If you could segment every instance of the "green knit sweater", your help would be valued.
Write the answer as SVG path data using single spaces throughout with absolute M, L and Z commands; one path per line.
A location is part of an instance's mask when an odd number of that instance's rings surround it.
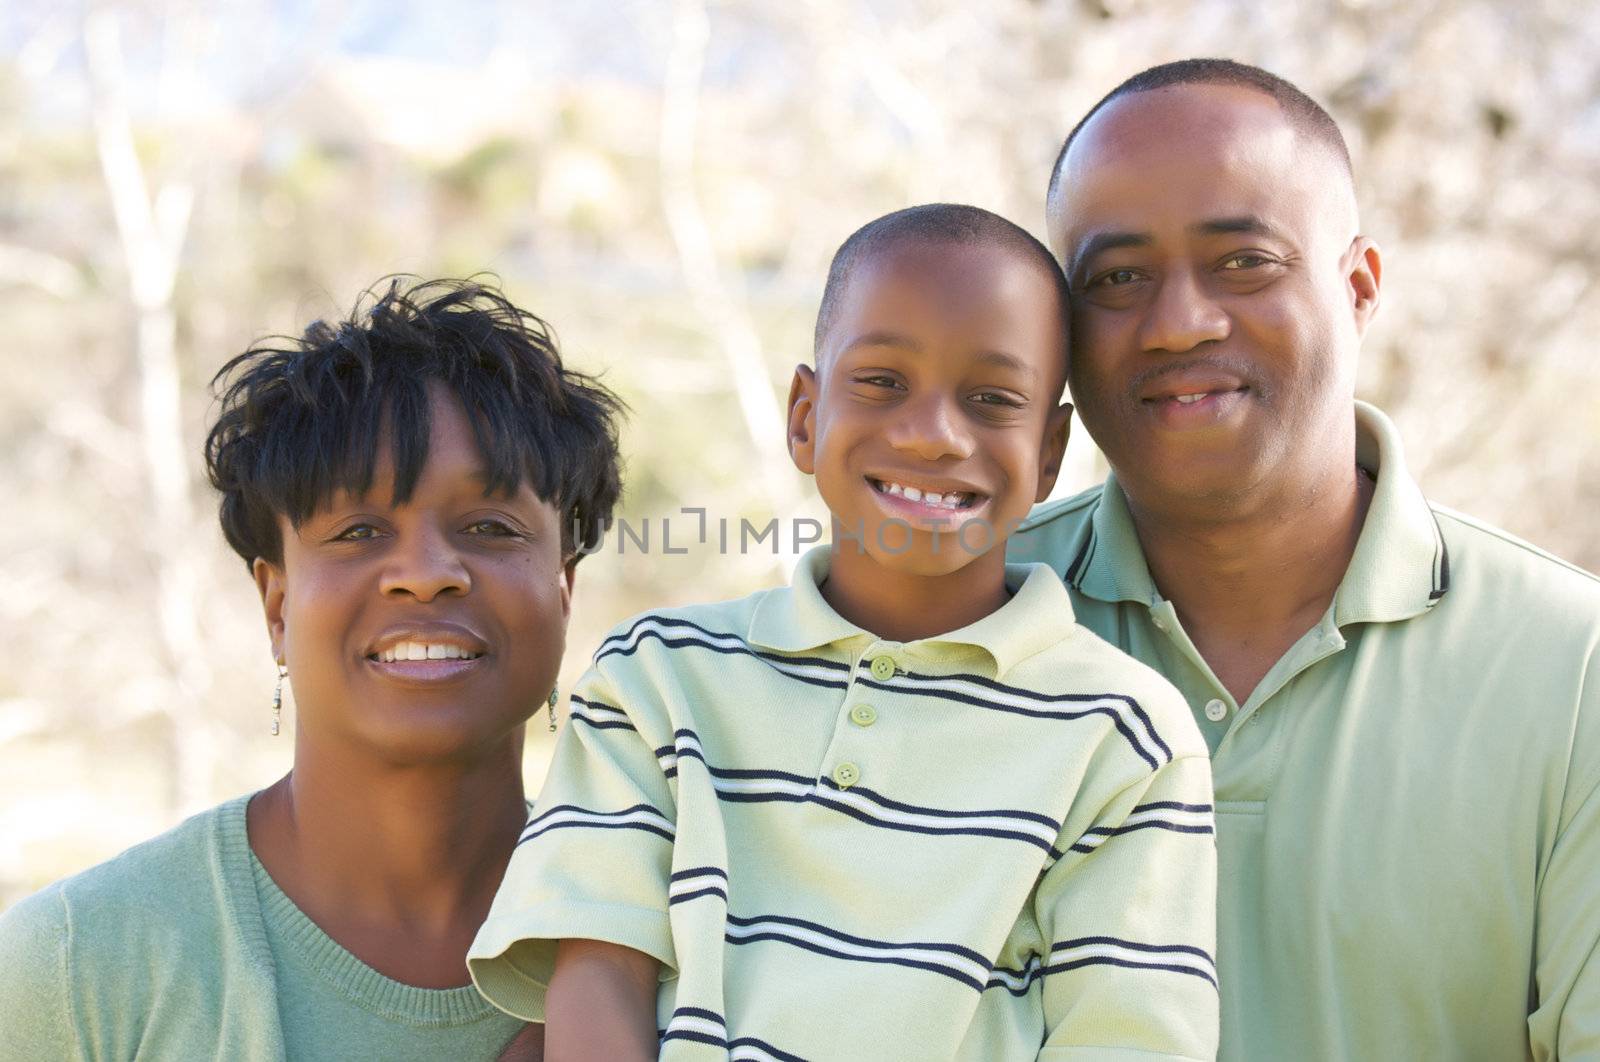
M 0 1057 L 35 1060 L 150 1060 L 493 1059 L 520 1028 L 520 1022 L 495 1010 L 470 987 L 434 991 L 405 985 L 377 973 L 328 937 L 274 885 L 248 847 L 244 796 L 209 810 L 97 867 L 48 887 L 0 915 Z

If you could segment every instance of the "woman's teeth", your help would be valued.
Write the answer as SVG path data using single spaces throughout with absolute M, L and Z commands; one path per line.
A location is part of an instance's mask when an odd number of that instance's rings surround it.
M 954 510 L 970 507 L 975 496 L 968 492 L 952 492 L 945 494 L 926 492 L 914 487 L 904 486 L 898 483 L 874 481 L 875 486 L 883 493 L 934 507 Z
M 374 658 L 381 662 L 450 659 L 475 659 L 483 654 L 466 651 L 454 645 L 432 643 L 402 642 L 377 654 Z

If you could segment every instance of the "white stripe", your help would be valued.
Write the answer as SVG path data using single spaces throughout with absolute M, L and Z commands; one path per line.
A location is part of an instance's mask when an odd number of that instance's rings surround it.
M 670 883 L 669 888 L 669 899 L 690 892 L 695 891 L 708 885 L 714 885 L 725 890 L 726 879 L 722 875 L 709 872 L 690 877 L 682 878 Z
M 645 634 L 653 633 L 679 641 L 686 641 L 708 647 L 755 652 L 742 638 L 732 634 L 709 634 L 692 628 L 672 626 L 646 618 L 626 637 L 619 635 L 603 643 L 597 654 L 634 649 Z M 843 671 L 801 661 L 794 661 L 761 656 L 762 661 L 791 676 L 823 679 L 842 688 L 849 683 Z
M 671 823 L 658 813 L 646 809 L 623 813 L 608 813 L 577 810 L 565 810 L 548 814 L 529 824 L 524 831 L 524 835 L 541 832 L 554 825 L 567 823 L 598 824 L 635 823 L 653 825 L 671 833 L 675 832 Z
M 1029 957 L 1020 973 L 997 968 L 992 971 L 990 982 L 997 982 L 1009 988 L 1020 989 L 1027 986 L 1043 964 L 1037 955 Z
M 1153 963 L 1182 966 L 1201 972 L 1214 979 L 1216 974 L 1214 964 L 1208 960 L 1188 951 L 1170 950 L 1152 951 L 1130 948 L 1108 943 L 1096 943 L 1067 948 L 1057 948 L 1051 955 L 1051 964 L 1067 962 L 1087 958 L 1110 958 L 1149 964 Z
M 738 938 L 764 933 L 768 933 L 823 946 L 836 952 L 867 958 L 901 958 L 942 966 L 961 973 L 980 984 L 986 984 L 989 976 L 988 969 L 962 956 L 946 952 L 885 944 L 865 946 L 846 941 L 803 927 L 762 919 L 749 926 L 742 926 L 729 923 L 726 930 L 728 935 Z
M 1081 713 L 1098 709 L 1108 710 L 1115 714 L 1134 735 L 1140 748 L 1158 763 L 1165 761 L 1166 756 L 1150 737 L 1150 731 L 1124 701 L 1110 697 L 1075 701 L 1052 701 L 1026 691 L 1010 689 L 1000 690 L 955 677 L 944 678 L 928 676 L 918 677 L 897 673 L 885 685 L 910 692 L 933 690 L 964 695 L 993 703 L 1038 711 Z
M 799 797 L 805 797 L 817 789 L 814 783 L 799 783 L 783 779 L 728 779 L 712 777 L 713 785 L 718 792 L 729 793 L 761 794 L 765 793 L 784 794 Z
M 591 704 L 583 704 L 573 700 L 569 703 L 569 714 L 595 722 L 630 722 L 626 713 L 618 709 Z
M 1206 811 L 1191 811 L 1167 808 L 1152 808 L 1130 814 L 1122 823 L 1122 828 L 1153 822 L 1160 822 L 1189 827 L 1213 827 L 1214 823 L 1212 812 Z
M 1014 818 L 997 815 L 948 817 L 883 807 L 863 794 L 847 791 L 819 790 L 817 794 L 820 802 L 846 804 L 883 821 L 930 828 L 955 829 L 988 829 L 1024 833 L 1037 838 L 1047 845 L 1053 844 L 1058 836 L 1058 830 L 1027 818 Z
M 666 1032 L 683 1031 L 701 1033 L 725 1040 L 727 1036 L 725 1027 L 721 1024 L 702 1017 L 689 1015 L 675 1015 L 669 1022 Z

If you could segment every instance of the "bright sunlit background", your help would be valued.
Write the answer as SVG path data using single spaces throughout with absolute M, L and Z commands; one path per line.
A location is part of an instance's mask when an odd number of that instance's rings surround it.
M 563 688 L 570 688 L 604 629 L 643 607 L 741 594 L 785 576 L 794 558 L 790 519 L 820 512 L 783 450 L 780 406 L 793 364 L 809 356 L 812 319 L 832 249 L 861 222 L 912 202 L 953 199 L 992 208 L 1040 233 L 1044 183 L 1063 134 L 1101 94 L 1141 67 L 1187 55 L 1226 54 L 1287 75 L 1328 106 L 1352 142 L 1367 229 L 1386 249 L 1384 305 L 1362 363 L 1362 393 L 1397 416 L 1425 490 L 1591 569 L 1600 566 L 1600 379 L 1593 347 L 1600 332 L 1600 7 L 1571 1 L 1264 4 L 1250 0 L 699 0 L 317 3 L 310 0 L 96 4 L 10 0 L 0 9 L 0 321 L 4 321 L 0 554 L 0 905 L 160 831 L 187 813 L 270 782 L 288 766 L 291 738 L 267 736 L 273 671 L 252 582 L 222 541 L 198 462 L 214 369 L 256 337 L 346 312 L 360 291 L 385 274 L 498 274 L 513 299 L 554 323 L 572 363 L 601 373 L 631 401 L 625 518 L 654 525 L 651 556 L 608 550 L 583 562 Z M 663 556 L 659 520 L 687 505 L 713 519 L 785 520 L 781 552 L 722 555 L 710 544 Z M 1077 436 L 1061 492 L 1077 491 L 1103 474 L 1086 436 Z M 536 785 L 550 749 L 542 715 L 530 729 L 529 780 Z

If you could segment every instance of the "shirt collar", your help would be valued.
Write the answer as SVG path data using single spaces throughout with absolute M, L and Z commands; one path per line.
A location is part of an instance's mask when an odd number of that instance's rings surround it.
M 1334 623 L 1395 621 L 1408 618 L 1431 608 L 1450 588 L 1449 558 L 1432 510 L 1408 471 L 1398 430 L 1390 419 L 1373 405 L 1355 402 L 1357 463 L 1375 476 L 1373 496 L 1353 555 L 1334 599 Z M 1162 600 L 1147 567 L 1123 493 L 1113 474 L 1108 476 L 1087 535 L 1066 571 L 1067 581 L 1086 595 L 1104 601 L 1135 601 L 1151 607 Z
M 924 649 L 934 653 L 947 646 L 970 646 L 982 649 L 994 660 L 998 678 L 1015 664 L 1066 638 L 1077 626 L 1066 588 L 1047 564 L 1007 564 L 1005 570 L 1006 586 L 1013 591 L 1011 599 L 996 611 L 958 630 L 909 643 L 905 647 L 914 655 Z M 797 565 L 791 586 L 767 592 L 755 608 L 746 639 L 752 645 L 782 652 L 802 652 L 854 638 L 875 637 L 841 617 L 824 599 L 818 586 L 826 579 L 831 559 L 831 546 L 818 546 L 807 552 Z

